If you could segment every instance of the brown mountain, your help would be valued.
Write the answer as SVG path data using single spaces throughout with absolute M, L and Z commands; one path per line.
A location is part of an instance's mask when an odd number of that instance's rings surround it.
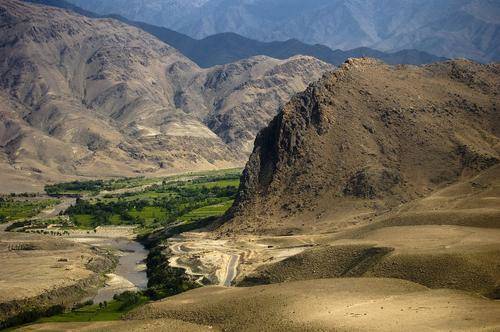
M 0 165 L 5 191 L 37 189 L 40 181 L 59 180 L 77 176 L 111 176 L 169 172 L 186 169 L 222 167 L 241 164 L 251 150 L 250 143 L 255 135 L 274 115 L 279 105 L 332 67 L 311 57 L 297 57 L 286 60 L 257 57 L 224 66 L 202 69 L 171 47 L 142 31 L 111 19 L 93 19 L 82 17 L 68 11 L 7 0 L 0 3 L 0 97 L 2 122 L 0 128 Z
M 466 180 L 498 163 L 500 159 L 500 114 L 498 110 L 500 85 L 500 68 L 499 64 L 483 65 L 463 60 L 446 62 L 423 66 L 389 66 L 372 59 L 354 59 L 293 98 L 257 137 L 254 150 L 246 166 L 239 196 L 228 216 L 229 220 L 220 231 L 288 233 L 307 231 L 332 231 L 369 221 L 381 214 L 404 203 L 423 197 L 444 186 Z

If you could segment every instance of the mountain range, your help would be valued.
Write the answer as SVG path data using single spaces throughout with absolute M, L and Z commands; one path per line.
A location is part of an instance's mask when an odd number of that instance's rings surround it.
M 0 260 L 3 264 L 0 276 L 0 326 L 43 331 L 448 331 L 499 331 L 500 323 L 500 64 L 455 59 L 417 66 L 400 63 L 435 59 L 423 51 L 404 51 L 393 54 L 362 48 L 352 52 L 370 53 L 396 65 L 369 58 L 341 59 L 350 52 L 334 51 L 325 46 L 305 44 L 298 39 L 324 36 L 347 43 L 423 44 L 437 51 L 471 54 L 486 60 L 496 55 L 496 2 L 483 0 L 377 0 L 185 0 L 115 1 L 129 17 L 94 13 L 59 0 L 1 0 L 0 5 L 0 199 Z M 202 32 L 228 28 L 256 34 L 276 29 L 265 38 L 280 39 L 284 31 L 299 38 L 281 42 L 261 42 L 230 32 L 204 37 Z M 137 20 L 147 16 L 180 27 L 201 40 Z M 81 2 L 101 13 L 113 2 L 92 0 Z M 5 195 L 20 191 L 41 192 L 44 184 L 57 183 L 47 194 Z M 100 299 L 105 277 L 112 277 L 104 289 L 107 297 L 126 288 L 138 290 Z M 81 307 L 80 303 L 97 294 L 94 305 Z M 73 179 L 91 182 L 62 184 Z M 16 326 L 49 315 L 29 325 Z M 237 168 L 245 164 L 242 176 Z
M 432 55 L 426 52 L 410 49 L 401 50 L 393 53 L 379 51 L 365 47 L 358 48 L 346 51 L 332 49 L 320 44 L 312 45 L 304 43 L 296 39 L 291 39 L 284 41 L 263 42 L 244 37 L 235 33 L 221 33 L 209 36 L 199 40 L 167 28 L 125 18 L 124 16 L 114 14 L 100 15 L 81 8 L 63 0 L 26 0 L 34 3 L 53 6 L 71 10 L 81 15 L 93 18 L 112 18 L 141 29 L 149 33 L 178 50 L 201 67 L 206 68 L 217 65 L 226 64 L 258 55 L 263 55 L 279 59 L 286 59 L 298 55 L 308 55 L 337 66 L 341 64 L 350 57 L 371 57 L 380 59 L 389 64 L 422 64 L 446 60 L 445 58 Z
M 305 43 L 325 45 L 332 48 L 345 50 L 362 47 L 368 47 L 387 52 L 395 52 L 405 49 L 415 49 L 448 58 L 463 57 L 485 62 L 500 60 L 500 2 L 493 0 L 407 0 L 403 1 L 391 0 L 315 0 L 308 1 L 294 0 L 212 0 L 195 1 L 173 0 L 72 0 L 70 1 L 85 9 L 102 14 L 119 14 L 129 19 L 170 28 L 195 38 L 202 38 L 219 33 L 231 32 L 262 41 L 297 39 Z
M 250 152 L 255 135 L 276 113 L 280 105 L 333 67 L 312 57 L 299 56 L 283 60 L 260 56 L 225 65 L 202 69 L 175 49 L 141 30 L 112 19 L 94 19 L 56 8 L 8 0 L 0 3 L 0 78 L 1 125 L 0 130 L 0 161 L 4 188 L 9 188 L 9 183 L 27 190 L 44 182 L 79 176 L 136 176 L 140 174 L 190 169 L 224 167 L 242 165 Z

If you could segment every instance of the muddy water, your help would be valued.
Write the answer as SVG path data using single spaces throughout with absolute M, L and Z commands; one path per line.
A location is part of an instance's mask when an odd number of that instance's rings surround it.
M 148 252 L 142 245 L 134 240 L 132 234 L 125 229 L 108 229 L 104 230 L 100 230 L 96 233 L 92 233 L 88 234 L 84 232 L 70 234 L 72 235 L 68 238 L 71 240 L 103 248 L 111 249 L 119 259 L 118 265 L 114 271 L 106 275 L 106 281 L 104 287 L 100 288 L 97 294 L 93 299 L 94 303 L 97 303 L 111 300 L 115 294 L 119 294 L 125 291 L 135 291 L 145 289 L 148 281 L 146 273 L 146 267 L 145 262 Z
M 117 239 L 112 242 L 111 248 L 118 250 L 119 260 L 118 264 L 114 272 L 107 275 L 107 280 L 104 287 L 99 290 L 93 301 L 97 303 L 111 300 L 115 294 L 119 294 L 125 291 L 134 291 L 146 289 L 148 280 L 147 278 L 145 262 L 148 252 L 141 244 L 135 241 L 127 239 Z

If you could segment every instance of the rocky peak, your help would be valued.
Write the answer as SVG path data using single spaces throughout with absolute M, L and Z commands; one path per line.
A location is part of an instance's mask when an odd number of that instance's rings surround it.
M 462 60 L 452 61 L 425 66 L 389 66 L 373 59 L 349 59 L 346 63 L 291 99 L 269 125 L 258 134 L 255 147 L 245 169 L 240 194 L 228 216 L 229 222 L 221 229 L 256 231 L 294 229 L 308 229 L 324 222 L 333 226 L 336 222 L 363 213 L 373 213 L 422 196 L 435 189 L 498 163 L 500 150 L 498 126 L 500 121 L 497 105 L 500 100 L 494 89 L 500 88 L 499 65 L 482 65 Z

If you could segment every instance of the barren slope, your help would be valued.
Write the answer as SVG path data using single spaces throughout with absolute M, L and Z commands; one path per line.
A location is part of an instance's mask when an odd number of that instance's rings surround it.
M 362 219 L 369 219 L 402 203 L 426 196 L 439 188 L 470 177 L 498 163 L 500 148 L 499 132 L 500 114 L 497 109 L 499 101 L 500 71 L 498 64 L 482 65 L 462 60 L 445 62 L 421 67 L 407 66 L 392 67 L 370 59 L 354 59 L 292 99 L 266 129 L 257 136 L 254 150 L 246 167 L 239 196 L 221 231 L 285 233 L 303 231 L 334 230 L 358 223 Z
M 207 287 L 195 290 L 144 306 L 130 313 L 127 318 L 132 330 L 136 331 L 153 326 L 156 330 L 169 331 L 182 324 L 196 324 L 196 331 L 208 326 L 216 330 L 233 331 L 397 331 L 405 330 L 414 331 L 433 331 L 440 330 L 469 331 L 473 330 L 494 331 L 500 327 L 500 304 L 460 292 L 445 290 L 431 290 L 413 283 L 392 279 L 368 279 L 329 279 L 261 286 L 252 288 L 235 288 Z M 96 330 L 103 329 L 119 330 L 123 323 L 118 322 L 105 325 L 98 323 L 90 326 L 86 324 L 46 324 L 23 330 L 42 330 L 58 331 L 72 329 Z
M 7 0 L 0 5 L 0 59 L 0 96 L 2 124 L 0 128 L 1 162 L 6 174 L 22 174 L 32 180 L 60 180 L 66 177 L 131 175 L 141 173 L 168 172 L 185 169 L 224 167 L 239 164 L 246 158 L 253 135 L 273 117 L 277 107 L 294 93 L 301 90 L 331 67 L 313 58 L 300 57 L 287 60 L 278 60 L 262 57 L 245 60 L 235 64 L 203 70 L 172 48 L 140 30 L 110 19 L 89 19 L 64 10 Z M 251 127 L 234 119 L 248 116 Z M 247 110 L 258 105 L 259 111 L 253 114 Z

